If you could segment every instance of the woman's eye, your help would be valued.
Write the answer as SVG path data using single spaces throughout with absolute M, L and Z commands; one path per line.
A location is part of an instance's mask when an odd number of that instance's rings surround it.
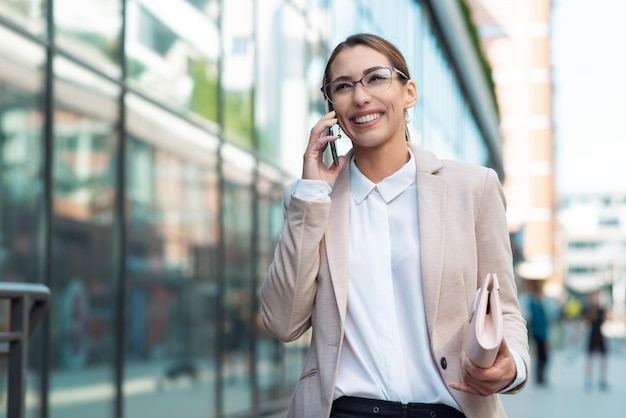
M 370 76 L 367 82 L 369 84 L 387 80 L 388 78 L 386 75 L 377 73 Z
M 352 84 L 347 82 L 343 82 L 341 83 L 336 83 L 333 89 L 333 92 L 339 92 L 347 90 L 345 89 L 350 89 L 352 88 Z

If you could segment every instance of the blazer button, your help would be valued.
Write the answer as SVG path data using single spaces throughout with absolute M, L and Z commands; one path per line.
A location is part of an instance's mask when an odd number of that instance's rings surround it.
M 447 361 L 445 357 L 442 357 L 440 360 L 440 364 L 443 369 L 445 370 L 447 367 Z

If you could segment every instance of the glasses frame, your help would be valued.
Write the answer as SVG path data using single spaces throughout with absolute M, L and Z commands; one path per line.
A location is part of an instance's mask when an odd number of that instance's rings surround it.
M 326 88 L 331 85 L 338 82 L 348 83 L 352 83 L 352 93 L 353 95 L 357 84 L 361 84 L 366 91 L 369 91 L 369 88 L 363 83 L 363 79 L 373 72 L 383 69 L 390 70 L 391 77 L 395 71 L 407 80 L 411 79 L 403 72 L 395 67 L 392 66 L 388 67 L 377 67 L 373 68 L 362 76 L 359 80 L 354 81 L 348 80 L 341 80 L 333 81 L 323 85 L 321 88 L 324 98 L 334 104 L 337 103 L 330 98 L 330 97 L 326 92 Z M 390 82 L 388 87 L 383 90 L 376 90 L 379 91 L 385 91 L 390 87 L 392 83 Z M 393 76 L 391 79 L 391 82 L 393 80 Z

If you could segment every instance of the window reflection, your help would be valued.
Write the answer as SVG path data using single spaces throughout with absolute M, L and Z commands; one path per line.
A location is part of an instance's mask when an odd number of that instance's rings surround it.
M 41 243 L 43 199 L 43 179 L 41 175 L 43 164 L 42 142 L 44 121 L 42 96 L 43 78 L 39 65 L 43 52 L 42 48 L 18 37 L 0 26 L 0 81 L 0 282 L 41 282 Z M 27 374 L 27 395 L 33 399 L 26 412 L 30 413 L 38 408 L 38 387 L 41 362 L 36 360 L 40 358 L 40 352 L 32 349 Z M 9 304 L 7 300 L 0 302 L 0 330 L 8 331 Z M 7 373 L 7 356 L 0 356 L 0 391 L 6 393 Z M 0 417 L 4 417 L 7 409 L 7 396 L 0 396 Z M 41 334 L 35 333 L 31 342 L 41 347 Z
M 224 306 L 222 329 L 223 334 L 222 349 L 223 355 L 222 360 L 223 412 L 227 415 L 243 412 L 252 407 L 251 344 L 253 333 L 253 326 L 256 313 L 252 311 L 254 293 L 253 288 L 253 252 L 252 239 L 254 218 L 253 207 L 252 173 L 253 159 L 234 147 L 225 146 L 222 150 L 224 162 L 224 184 L 222 192 L 224 228 L 223 290 Z
M 219 36 L 216 24 L 217 4 L 215 0 L 199 1 L 172 0 L 167 2 L 136 0 L 127 0 L 127 41 L 126 48 L 129 78 L 132 83 L 144 93 L 165 103 L 170 107 L 193 112 L 210 121 L 217 121 L 218 71 Z M 200 8 L 207 7 L 203 12 Z
M 83 413 L 91 407 L 90 417 L 98 418 L 111 417 L 115 390 L 113 378 L 116 328 L 115 318 L 116 296 L 114 261 L 114 222 L 117 136 L 116 127 L 118 86 L 76 64 L 57 56 L 54 62 L 55 73 L 53 125 L 52 162 L 52 238 L 51 283 L 55 297 L 51 314 L 51 338 L 50 357 L 53 368 L 50 374 L 51 388 L 49 396 L 51 417 L 64 417 Z
M 259 256 L 257 272 L 257 286 L 261 285 L 273 257 L 274 248 L 273 243 L 277 241 L 283 226 L 282 201 L 282 184 L 269 181 L 273 176 L 268 176 L 267 179 L 262 178 L 257 181 L 257 191 L 259 198 L 257 210 L 258 224 L 258 252 Z M 257 328 L 256 351 L 256 367 L 259 401 L 264 402 L 279 398 L 282 395 L 287 395 L 282 384 L 284 371 L 282 365 L 283 345 L 268 333 L 262 323 L 258 309 L 255 315 L 255 324 Z
M 11 21 L 32 33 L 38 37 L 45 37 L 46 33 L 46 1 L 42 0 L 30 0 L 26 1 L 4 1 L 0 2 L 0 15 L 7 18 Z
M 68 51 L 73 55 L 87 62 L 106 74 L 116 77 L 120 76 L 119 62 L 121 27 L 122 20 L 121 11 L 121 0 L 54 0 L 55 31 L 56 41 L 58 46 Z
M 280 13 L 280 2 L 274 1 L 269 1 L 259 8 L 255 23 L 258 28 L 259 36 L 256 43 L 257 57 L 255 96 L 255 126 L 257 138 L 258 151 L 269 161 L 275 162 L 279 161 L 282 151 L 280 146 L 281 140 L 284 136 L 281 121 L 286 114 L 283 110 L 280 99 L 281 83 L 283 79 L 284 70 L 282 49 L 277 47 L 280 43 L 281 36 Z
M 182 391 L 194 406 L 185 416 L 203 418 L 215 416 L 215 371 L 218 282 L 217 276 L 218 214 L 219 201 L 214 139 L 177 118 L 162 118 L 158 110 L 134 95 L 128 99 L 129 113 L 129 130 L 132 134 L 127 153 L 127 214 L 128 218 L 127 239 L 127 344 L 125 362 L 128 377 L 125 383 L 126 416 L 146 416 L 156 408 L 165 415 L 178 415 L 181 407 L 179 401 Z M 143 386 L 140 392 L 134 388 L 140 381 Z
M 224 55 L 223 60 L 222 87 L 223 97 L 222 104 L 224 108 L 224 130 L 231 140 L 251 148 L 253 147 L 252 140 L 253 124 L 252 113 L 253 85 L 255 81 L 254 66 L 253 12 L 254 8 L 251 0 L 233 0 L 223 3 L 223 23 L 222 21 Z

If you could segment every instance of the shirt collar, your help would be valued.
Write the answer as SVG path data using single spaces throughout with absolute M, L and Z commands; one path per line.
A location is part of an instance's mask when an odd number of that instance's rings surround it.
M 351 195 L 357 205 L 361 204 L 364 199 L 374 190 L 377 189 L 384 201 L 388 204 L 409 187 L 416 182 L 416 167 L 414 157 L 412 152 L 409 147 L 409 161 L 402 166 L 399 170 L 384 179 L 377 184 L 375 184 L 362 174 L 356 165 L 354 158 L 351 159 L 350 181 Z

